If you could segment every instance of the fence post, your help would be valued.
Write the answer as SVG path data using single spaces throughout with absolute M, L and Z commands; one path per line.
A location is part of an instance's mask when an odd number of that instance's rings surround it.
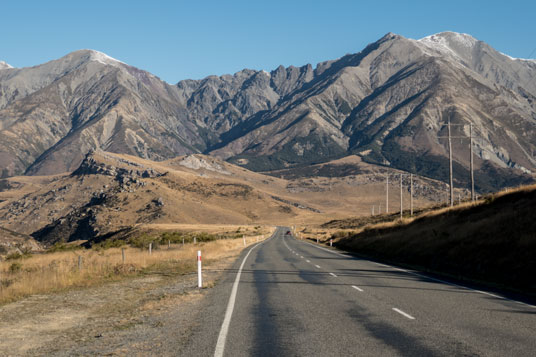
M 202 288 L 202 273 L 201 256 L 201 251 L 198 251 L 197 254 L 198 272 L 198 288 Z
M 125 248 L 123 248 L 121 249 L 122 253 L 122 263 L 125 264 Z

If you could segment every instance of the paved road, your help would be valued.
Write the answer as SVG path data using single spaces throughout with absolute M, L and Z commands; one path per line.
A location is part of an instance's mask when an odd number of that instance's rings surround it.
M 284 234 L 287 229 L 279 228 L 269 240 L 243 253 L 234 267 L 210 294 L 206 308 L 199 316 L 199 324 L 191 333 L 189 345 L 185 346 L 180 354 L 210 356 L 222 352 L 226 356 L 349 356 L 532 356 L 536 355 L 536 308 L 489 294 L 445 283 L 403 270 L 354 257 L 298 240 Z M 225 316 L 230 317 L 226 336 L 222 329 Z M 236 293 L 233 305 L 228 302 L 233 294 L 233 285 Z M 240 271 L 239 284 L 235 284 Z

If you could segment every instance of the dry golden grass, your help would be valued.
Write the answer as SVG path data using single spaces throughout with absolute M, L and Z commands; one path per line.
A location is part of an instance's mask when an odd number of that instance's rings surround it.
M 438 208 L 434 207 L 425 208 L 411 217 L 405 211 L 402 219 L 397 215 L 386 216 L 386 214 L 374 216 L 381 221 L 375 223 L 371 218 L 371 222 L 367 222 L 366 217 L 358 217 L 354 220 L 362 222 L 353 227 L 355 223 L 350 219 L 344 221 L 340 221 L 338 228 L 335 224 L 331 227 L 318 227 L 314 225 L 302 226 L 297 227 L 298 231 L 304 233 L 304 236 L 314 241 L 318 238 L 319 242 L 327 242 L 331 237 L 335 241 L 353 235 L 361 233 L 368 230 L 379 230 L 397 228 L 402 228 L 411 225 L 414 221 L 425 218 L 431 218 L 441 216 L 449 213 L 454 214 L 491 202 L 506 195 L 517 193 L 527 193 L 536 190 L 536 184 L 532 185 L 527 185 L 514 188 L 508 188 L 492 194 L 481 197 L 474 202 L 466 201 L 459 203 L 452 207 L 446 206 Z
M 204 266 L 209 265 L 214 262 L 237 255 L 244 247 L 243 238 L 219 240 L 197 244 L 172 244 L 169 249 L 165 246 L 151 252 L 135 248 L 125 247 L 125 262 L 122 261 L 122 248 L 113 248 L 101 251 L 95 250 L 80 250 L 34 255 L 27 258 L 0 262 L 0 304 L 16 300 L 26 296 L 53 292 L 75 287 L 85 287 L 142 273 L 151 272 L 157 272 L 171 274 L 183 274 L 195 271 L 196 267 L 197 251 L 201 249 Z M 247 246 L 262 240 L 264 236 L 245 236 Z M 79 257 L 82 257 L 82 267 L 78 267 Z

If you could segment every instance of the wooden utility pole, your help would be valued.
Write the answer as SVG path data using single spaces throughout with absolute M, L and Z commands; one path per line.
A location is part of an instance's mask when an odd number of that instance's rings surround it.
M 413 175 L 411 172 L 410 177 L 410 216 L 413 216 Z
M 387 172 L 386 177 L 386 207 L 385 212 L 388 213 L 389 213 L 389 180 L 389 175 Z
M 474 202 L 475 200 L 475 196 L 474 177 L 474 171 L 473 150 L 473 125 L 474 124 L 470 123 L 470 161 L 471 181 L 471 201 Z
M 403 177 L 401 173 L 400 175 L 400 217 L 402 220 L 403 214 L 403 190 L 402 183 Z
M 453 172 L 452 153 L 451 132 L 451 127 L 450 120 L 449 118 L 448 125 L 448 137 L 449 159 L 449 184 L 450 188 L 449 190 L 450 206 L 453 207 L 454 203 L 453 179 Z

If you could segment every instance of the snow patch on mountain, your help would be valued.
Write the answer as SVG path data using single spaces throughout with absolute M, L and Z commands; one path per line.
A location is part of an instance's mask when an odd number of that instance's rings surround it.
M 425 37 L 415 41 L 427 48 L 423 48 L 427 54 L 432 54 L 425 50 L 430 49 L 439 53 L 452 55 L 456 57 L 460 57 L 459 52 L 461 50 L 471 50 L 477 44 L 478 40 L 469 34 L 452 32 L 443 32 Z M 530 59 L 516 58 L 500 52 L 503 55 L 514 61 L 521 61 L 536 62 L 534 59 Z
M 444 32 L 432 35 L 416 40 L 425 53 L 432 55 L 434 54 L 429 52 L 430 49 L 434 52 L 446 55 L 450 55 L 457 58 L 460 58 L 460 52 L 471 51 L 478 41 L 478 40 L 468 34 L 452 32 Z
M 7 63 L 3 61 L 0 61 L 0 70 L 13 68 L 12 66 Z
M 94 50 L 88 50 L 90 54 L 90 60 L 98 62 L 103 64 L 116 66 L 119 64 L 125 64 L 125 63 L 109 56 L 104 53 Z

